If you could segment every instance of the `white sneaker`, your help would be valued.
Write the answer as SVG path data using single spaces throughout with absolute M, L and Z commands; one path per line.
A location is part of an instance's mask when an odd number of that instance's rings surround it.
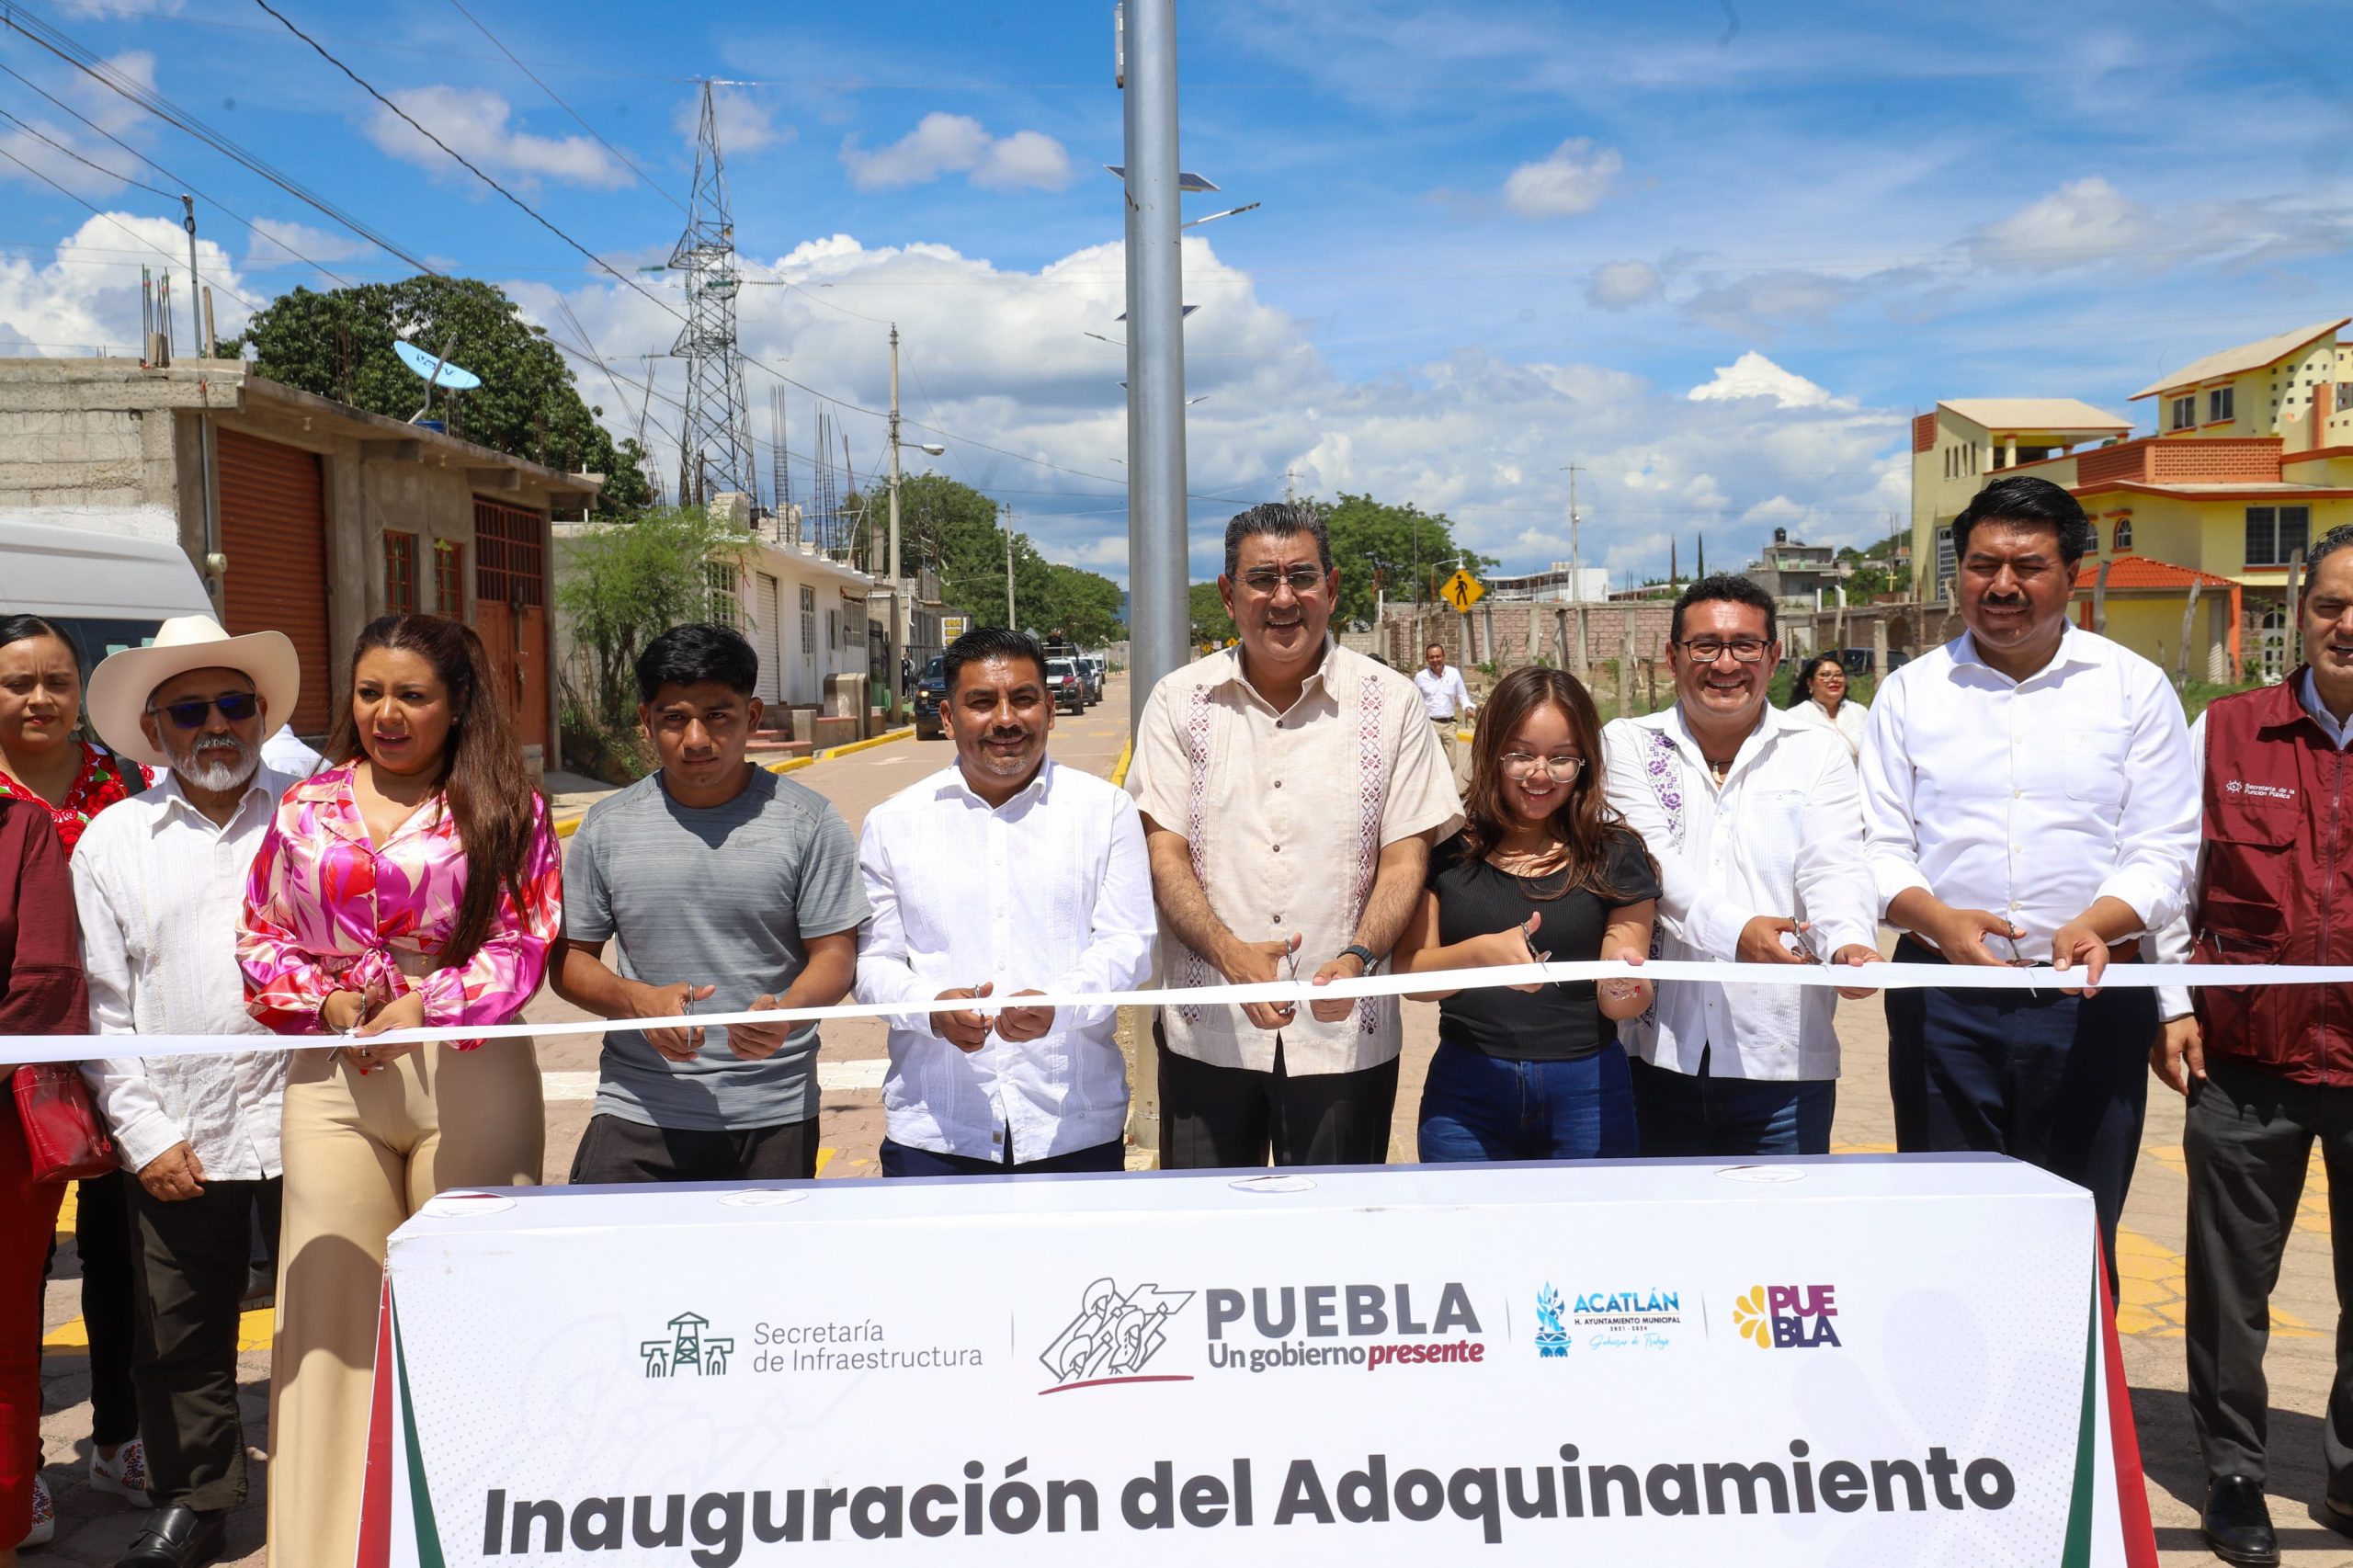
M 92 1490 L 119 1496 L 141 1507 L 151 1506 L 148 1474 L 142 1438 L 134 1437 L 119 1446 L 112 1460 L 104 1460 L 94 1444 L 88 1467 Z
M 19 1549 L 44 1546 L 53 1541 L 56 1529 L 56 1513 L 53 1500 L 44 1480 L 37 1475 L 34 1482 L 30 1530 L 18 1544 Z

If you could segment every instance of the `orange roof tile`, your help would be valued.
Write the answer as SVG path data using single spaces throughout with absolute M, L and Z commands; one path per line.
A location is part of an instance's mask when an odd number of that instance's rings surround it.
M 2229 579 L 2152 558 L 2129 553 L 2113 557 L 2107 585 L 2112 590 L 2186 588 L 2194 581 L 2208 588 L 2229 588 L 2236 585 Z M 2079 564 L 2075 586 L 2086 590 L 2096 583 L 2098 568 L 2098 558 L 2086 556 Z

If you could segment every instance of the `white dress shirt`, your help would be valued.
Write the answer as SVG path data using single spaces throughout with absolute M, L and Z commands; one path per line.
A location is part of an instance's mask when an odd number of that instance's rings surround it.
M 2192 961 L 2197 892 L 2202 879 L 2206 849 L 2202 831 L 2181 914 L 2155 934 L 2154 962 L 2182 963 Z M 2340 752 L 2353 743 L 2353 725 L 2340 723 L 2321 700 L 2313 677 L 2308 667 L 2298 682 L 2297 693 L 2300 705 Z M 2202 817 L 2204 776 L 2207 753 L 2205 714 L 2203 710 L 2189 730 L 2190 752 Z M 2158 987 L 2160 1019 L 2168 1022 L 2193 1015 L 2187 987 Z
M 249 868 L 290 778 L 264 767 L 250 781 L 227 827 L 219 827 L 187 801 L 175 773 L 94 817 L 71 858 L 93 1029 L 96 1034 L 270 1034 L 247 1010 L 235 940 Z M 257 1180 L 280 1175 L 279 1120 L 289 1055 L 269 1051 L 188 1056 L 108 1058 L 83 1062 L 82 1071 L 117 1143 L 121 1165 L 134 1173 L 185 1140 L 211 1180 Z
M 1411 677 L 1422 698 L 1427 716 L 1433 720 L 1460 718 L 1471 710 L 1472 705 L 1460 668 L 1449 665 L 1435 675 L 1425 665 Z
M 1662 873 L 1655 956 L 1676 960 L 1732 961 L 1745 924 L 1757 915 L 1787 916 L 1810 924 L 1809 937 L 1825 957 L 1847 945 L 1877 946 L 1875 891 L 1864 856 L 1858 775 L 1843 744 L 1830 732 L 1767 707 L 1719 788 L 1678 705 L 1660 714 L 1615 720 L 1604 731 L 1607 800 L 1643 836 Z M 1654 1007 L 1620 1027 L 1629 1049 L 1655 1066 L 1696 1075 L 1705 1051 L 1711 1077 L 1787 1081 L 1836 1078 L 1840 1067 L 1834 991 L 1769 984 L 1665 982 L 1658 984 Z
M 1121 789 L 1048 760 L 1029 785 L 996 809 L 974 795 L 954 765 L 908 788 L 867 815 L 860 839 L 860 864 L 871 913 L 859 932 L 857 994 L 861 1002 L 921 1004 L 888 1019 L 890 1063 L 884 1085 L 887 1135 L 901 1145 L 1001 1162 L 1009 1133 L 1014 1162 L 1024 1163 L 1090 1148 L 1122 1137 L 1128 1101 L 1123 1059 L 1115 1038 L 1116 1008 L 1063 1007 L 1045 1036 L 1015 1044 L 992 1032 L 982 1049 L 969 1054 L 933 1031 L 930 1016 L 941 991 L 992 983 L 997 999 L 1022 990 L 1102 992 L 1139 988 L 1152 973 L 1155 915 L 1144 840 L 1136 806 Z
M 1985 665 L 1968 633 L 1897 670 L 1879 687 L 1862 761 L 1867 845 L 1882 907 L 1909 887 L 1925 889 L 1950 907 L 1985 909 L 2026 929 L 2018 956 L 2047 961 L 2055 932 L 2103 895 L 2120 899 L 2154 931 L 2180 914 L 2200 828 L 2199 788 L 2178 698 L 2157 665 L 2107 639 L 2069 624 L 2052 663 L 2019 683 Z

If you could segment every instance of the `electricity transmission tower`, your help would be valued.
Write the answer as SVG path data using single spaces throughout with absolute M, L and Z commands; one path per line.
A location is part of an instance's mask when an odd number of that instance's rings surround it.
M 689 219 L 668 265 L 684 275 L 689 314 L 670 353 L 687 361 L 688 380 L 681 459 L 681 503 L 706 504 L 713 494 L 735 492 L 757 498 L 758 483 L 735 323 L 739 283 L 722 151 L 718 142 L 711 81 L 703 82 L 698 147 Z

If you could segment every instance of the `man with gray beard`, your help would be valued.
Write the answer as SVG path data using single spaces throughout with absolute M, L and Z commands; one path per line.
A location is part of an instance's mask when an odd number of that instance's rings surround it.
M 102 1034 L 267 1034 L 247 1011 L 234 943 L 247 871 L 290 778 L 260 765 L 263 740 L 295 706 L 301 677 L 293 644 L 276 631 L 232 638 L 208 616 L 165 621 L 153 646 L 119 651 L 99 665 L 87 686 L 90 724 L 116 755 L 170 770 L 163 780 L 93 819 L 73 862 L 93 1031 Z M 134 1379 L 155 1512 L 117 1568 L 199 1568 L 223 1554 L 225 1515 L 246 1499 L 245 1447 L 237 1406 L 236 1354 L 255 1205 L 274 1234 L 280 1199 L 279 1117 L 288 1056 L 275 1050 L 193 1056 L 119 1057 L 85 1062 L 82 1068 L 130 1173 L 133 1267 L 138 1286 Z

